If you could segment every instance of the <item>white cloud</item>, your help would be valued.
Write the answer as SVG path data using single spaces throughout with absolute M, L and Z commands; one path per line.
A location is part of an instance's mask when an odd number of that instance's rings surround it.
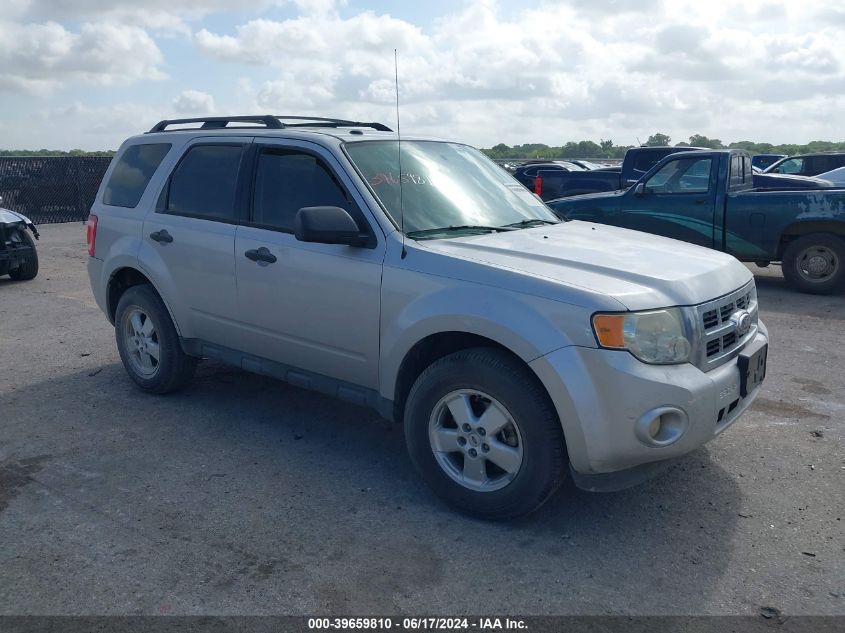
M 168 92 L 135 90 L 136 97 L 161 119 L 169 112 L 279 112 L 394 121 L 393 48 L 398 49 L 403 130 L 460 138 L 478 144 L 540 142 L 557 144 L 569 139 L 606 138 L 628 143 L 659 130 L 681 140 L 695 132 L 730 140 L 802 141 L 839 135 L 833 116 L 845 103 L 845 49 L 839 46 L 845 17 L 840 0 L 797 3 L 784 0 L 746 0 L 740 5 L 724 0 L 615 0 L 587 3 L 576 0 L 539 0 L 520 9 L 494 0 L 467 0 L 425 25 L 337 0 L 257 0 L 247 6 L 233 0 L 12 0 L 5 23 L 0 21 L 0 90 L 44 95 L 62 85 L 116 86 L 169 75 Z M 163 49 L 172 52 L 167 60 L 155 40 L 176 33 L 191 36 Z M 229 27 L 206 17 L 221 12 L 238 17 Z M 196 84 L 197 71 L 203 73 L 203 93 L 187 88 Z M 89 20 L 80 27 L 70 27 L 68 20 Z
M 213 114 L 215 110 L 215 105 L 213 97 L 209 94 L 201 91 L 190 89 L 181 92 L 173 101 L 173 107 L 179 114 L 189 114 L 204 115 Z
M 0 87 L 18 89 L 35 94 L 47 94 L 60 85 L 76 81 L 101 85 L 127 84 L 143 79 L 159 79 L 165 77 L 159 66 L 164 58 L 153 39 L 141 28 L 108 23 L 84 23 L 76 33 L 57 23 L 30 24 L 0 23 Z

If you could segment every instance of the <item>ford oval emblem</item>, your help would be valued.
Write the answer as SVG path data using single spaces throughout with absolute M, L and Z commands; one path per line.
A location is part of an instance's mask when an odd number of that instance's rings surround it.
M 732 315 L 731 320 L 734 324 L 737 332 L 740 336 L 743 336 L 749 332 L 751 328 L 752 322 L 751 314 L 744 310 L 740 310 Z

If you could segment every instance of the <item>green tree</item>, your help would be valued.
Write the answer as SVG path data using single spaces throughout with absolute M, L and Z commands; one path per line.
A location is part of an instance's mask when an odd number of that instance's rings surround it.
M 700 134 L 694 134 L 689 137 L 689 145 L 695 147 L 700 147 L 716 149 L 721 149 L 725 148 L 720 139 L 712 139 Z
M 667 146 L 671 144 L 671 138 L 667 135 L 659 132 L 650 136 L 644 145 L 647 146 Z

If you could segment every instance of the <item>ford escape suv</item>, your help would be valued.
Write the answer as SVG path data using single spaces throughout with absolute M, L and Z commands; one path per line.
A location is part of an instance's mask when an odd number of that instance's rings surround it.
M 768 338 L 759 316 L 753 275 L 733 257 L 678 241 L 588 222 L 560 220 L 537 198 L 478 151 L 463 144 L 415 137 L 400 139 L 383 124 L 297 117 L 259 116 L 168 120 L 123 143 L 104 178 L 88 221 L 88 268 L 93 294 L 114 328 L 120 357 L 130 378 L 143 390 L 164 394 L 186 385 L 199 358 L 214 358 L 374 409 L 404 425 L 409 454 L 423 478 L 440 497 L 460 509 L 490 518 L 520 515 L 539 507 L 570 473 L 577 486 L 592 490 L 617 490 L 640 481 L 671 459 L 701 446 L 731 425 L 756 397 L 765 374 Z

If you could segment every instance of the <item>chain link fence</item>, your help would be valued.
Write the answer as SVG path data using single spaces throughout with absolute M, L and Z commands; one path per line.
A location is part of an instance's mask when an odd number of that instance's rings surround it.
M 110 162 L 111 157 L 87 156 L 70 156 L 66 157 L 0 157 L 0 206 L 22 213 L 31 219 L 35 224 L 81 221 L 86 220 L 103 176 Z

